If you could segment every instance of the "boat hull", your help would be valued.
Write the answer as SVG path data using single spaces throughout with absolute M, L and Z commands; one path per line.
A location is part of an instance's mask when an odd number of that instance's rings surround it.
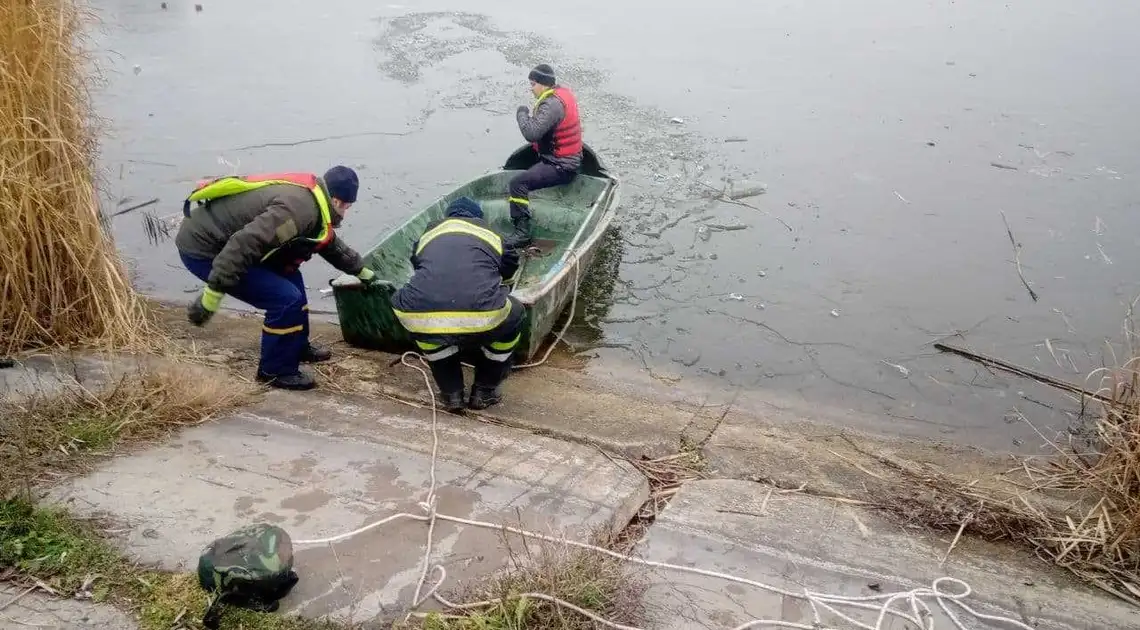
M 588 154 L 579 177 L 568 186 L 538 191 L 532 194 L 538 237 L 558 235 L 560 248 L 541 262 L 528 258 L 523 262 L 523 277 L 511 293 L 526 309 L 521 336 L 515 355 L 516 364 L 527 362 L 537 355 L 595 260 L 605 232 L 610 226 L 620 198 L 619 182 L 601 166 L 595 155 L 587 148 Z M 525 169 L 537 157 L 528 145 L 515 152 L 502 168 L 472 180 L 445 195 L 388 233 L 365 254 L 365 263 L 391 285 L 364 287 L 353 277 L 343 276 L 332 283 L 343 341 L 355 347 L 398 353 L 417 350 L 409 334 L 392 312 L 391 295 L 410 278 L 412 271 L 408 258 L 411 246 L 431 222 L 442 218 L 447 205 L 454 199 L 465 195 L 481 201 L 489 222 L 505 232 L 510 223 L 506 203 L 506 182 L 519 170 Z

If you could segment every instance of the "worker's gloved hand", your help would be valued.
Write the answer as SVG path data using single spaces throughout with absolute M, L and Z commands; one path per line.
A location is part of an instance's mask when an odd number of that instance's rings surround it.
M 520 105 L 517 109 L 517 114 L 520 113 L 525 113 L 529 115 L 529 111 L 530 111 L 528 107 L 524 105 Z
M 383 288 L 394 291 L 396 287 L 391 282 L 379 278 L 370 268 L 364 268 L 357 276 L 362 282 L 366 288 Z
M 224 294 L 206 286 L 201 295 L 188 305 L 187 312 L 188 321 L 197 326 L 203 326 L 217 312 Z
M 368 267 L 364 267 L 357 275 L 357 278 L 359 278 L 365 286 L 370 286 L 377 282 L 378 282 L 374 271 Z

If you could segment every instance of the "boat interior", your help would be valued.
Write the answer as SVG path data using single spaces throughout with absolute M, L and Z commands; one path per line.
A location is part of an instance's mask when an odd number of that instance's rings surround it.
M 524 289 L 541 284 L 549 273 L 564 257 L 569 249 L 577 244 L 575 237 L 584 238 L 589 235 L 599 213 L 590 213 L 606 192 L 611 180 L 583 173 L 568 185 L 538 190 L 530 194 L 535 242 L 526 252 L 515 289 Z M 391 234 L 368 255 L 370 265 L 381 277 L 398 285 L 405 283 L 413 272 L 409 259 L 412 245 L 430 222 L 442 218 L 448 203 L 461 196 L 468 196 L 479 203 L 489 225 L 504 236 L 513 230 L 506 193 L 509 181 L 516 171 L 501 171 L 479 178 L 448 194 L 425 211 L 413 217 Z

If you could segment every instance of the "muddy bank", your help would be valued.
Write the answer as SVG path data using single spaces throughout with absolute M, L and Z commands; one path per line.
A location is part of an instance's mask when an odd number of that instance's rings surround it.
M 555 351 L 546 365 L 514 372 L 504 385 L 504 403 L 479 414 L 478 418 L 566 440 L 595 444 L 633 458 L 656 458 L 687 448 L 701 449 L 717 476 L 768 482 L 791 488 L 804 486 L 822 494 L 861 495 L 866 489 L 862 472 L 849 462 L 862 461 L 865 468 L 880 466 L 868 453 L 886 452 L 905 461 L 929 463 L 971 479 L 1006 470 L 1009 456 L 956 444 L 930 435 L 903 438 L 874 418 L 861 418 L 846 410 L 815 405 L 797 406 L 758 390 L 743 393 L 667 388 L 659 383 L 597 378 L 581 371 L 579 359 Z M 420 373 L 401 364 L 397 355 L 354 349 L 341 342 L 336 326 L 315 322 L 312 338 L 334 350 L 334 361 L 314 366 L 319 382 L 318 397 L 343 395 L 375 397 L 430 409 L 431 400 Z M 156 306 L 163 325 L 171 329 L 178 344 L 193 348 L 201 360 L 240 379 L 251 379 L 257 362 L 260 318 L 219 315 L 203 330 L 187 324 L 181 306 Z

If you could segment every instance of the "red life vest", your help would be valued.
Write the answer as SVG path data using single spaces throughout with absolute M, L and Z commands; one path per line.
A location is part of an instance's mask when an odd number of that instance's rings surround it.
M 583 147 L 582 136 L 578 106 L 575 96 L 567 87 L 557 86 L 540 95 L 536 104 L 536 108 L 546 98 L 552 95 L 558 98 L 563 104 L 565 112 L 563 118 L 550 133 L 552 144 L 552 152 L 555 157 L 566 157 L 575 155 L 581 152 Z M 541 152 L 538 141 L 531 144 L 536 152 Z
M 317 185 L 317 176 L 311 173 L 293 172 L 286 172 L 282 173 L 272 173 L 238 176 L 224 176 L 199 180 L 194 188 L 195 192 L 210 184 L 226 179 L 234 178 L 251 184 L 256 183 L 267 183 L 271 180 L 299 185 L 311 189 Z M 251 189 L 257 187 L 247 187 Z

